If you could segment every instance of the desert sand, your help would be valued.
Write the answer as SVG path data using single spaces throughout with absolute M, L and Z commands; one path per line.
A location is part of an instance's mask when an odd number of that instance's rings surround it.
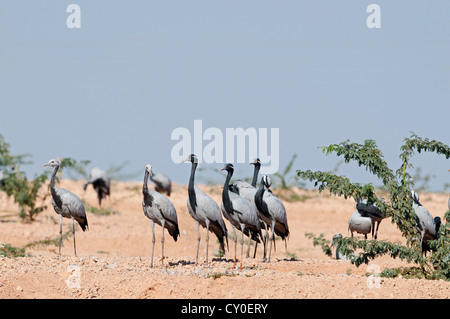
M 165 232 L 165 259 L 161 261 L 161 227 L 156 225 L 156 238 L 154 267 L 150 269 L 151 243 L 152 235 L 150 221 L 144 216 L 142 208 L 142 182 L 113 182 L 110 197 L 101 206 L 114 210 L 113 214 L 104 216 L 87 212 L 89 230 L 85 232 L 76 224 L 76 241 L 78 258 L 74 256 L 72 236 L 63 241 L 62 254 L 58 258 L 58 247 L 54 245 L 34 246 L 26 249 L 27 257 L 0 257 L 0 298 L 26 299 L 30 298 L 49 299 L 89 299 L 93 298 L 136 299 L 144 298 L 161 299 L 273 299 L 336 298 L 361 299 L 423 298 L 427 299 L 450 298 L 450 282 L 441 280 L 410 279 L 404 278 L 381 278 L 367 275 L 372 272 L 394 267 L 407 266 L 406 262 L 385 256 L 376 259 L 369 264 L 356 267 L 348 261 L 336 260 L 326 255 L 305 236 L 305 232 L 322 233 L 329 240 L 338 232 L 348 237 L 347 225 L 348 219 L 355 209 L 355 202 L 313 190 L 293 189 L 304 200 L 295 202 L 284 202 L 287 210 L 290 233 L 286 248 L 280 238 L 276 242 L 276 251 L 272 251 L 272 262 L 263 262 L 261 246 L 257 252 L 256 258 L 243 258 L 243 270 L 233 268 L 234 248 L 234 235 L 230 224 L 226 221 L 229 234 L 229 249 L 223 257 L 217 257 L 219 245 L 214 235 L 210 235 L 209 262 L 205 264 L 205 229 L 201 229 L 199 264 L 195 264 L 197 237 L 196 224 L 186 209 L 187 185 L 174 185 L 170 199 L 176 208 L 181 235 L 176 242 Z M 58 238 L 59 234 L 59 217 L 52 208 L 49 196 L 46 201 L 47 209 L 32 222 L 24 222 L 17 216 L 18 208 L 11 198 L 0 192 L 0 243 L 20 247 L 35 241 Z M 448 195 L 437 193 L 420 194 L 422 203 L 433 215 L 443 217 L 446 210 Z M 82 188 L 83 181 L 63 180 L 59 186 L 70 190 L 86 201 L 89 206 L 98 207 L 95 191 L 90 187 L 84 192 Z M 378 240 L 404 241 L 398 229 L 389 218 L 381 223 L 378 236 Z M 222 186 L 203 186 L 199 186 L 220 204 Z M 63 232 L 71 231 L 71 220 L 63 219 Z M 238 241 L 238 259 L 240 259 L 240 245 Z M 48 188 L 44 187 L 41 192 L 48 192 Z

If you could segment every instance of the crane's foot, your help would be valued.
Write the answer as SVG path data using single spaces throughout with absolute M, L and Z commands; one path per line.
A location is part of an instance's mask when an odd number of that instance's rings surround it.
M 236 258 L 234 258 L 234 262 L 233 265 L 231 269 L 234 269 L 232 270 L 236 269 L 236 266 L 237 262 Z

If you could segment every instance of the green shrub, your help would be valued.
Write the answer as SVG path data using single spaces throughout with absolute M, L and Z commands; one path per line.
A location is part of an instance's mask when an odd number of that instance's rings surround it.
M 24 158 L 30 155 L 20 155 L 16 156 L 12 155 L 9 149 L 10 145 L 5 142 L 4 138 L 0 134 L 0 170 L 3 174 L 2 182 L 0 186 L 0 190 L 5 191 L 9 198 L 11 196 L 14 198 L 14 202 L 18 204 L 20 208 L 19 216 L 23 219 L 28 219 L 32 222 L 39 213 L 46 209 L 45 200 L 48 195 L 40 196 L 39 191 L 42 185 L 44 185 L 47 179 L 47 175 L 43 174 L 38 176 L 33 180 L 28 180 L 26 177 L 24 172 L 20 171 L 20 165 L 24 163 Z
M 369 202 L 374 202 L 397 227 L 406 239 L 406 246 L 385 241 L 371 241 L 348 238 L 340 238 L 340 252 L 350 257 L 351 262 L 358 266 L 386 253 L 393 258 L 399 258 L 419 265 L 422 275 L 427 278 L 442 278 L 450 281 L 449 265 L 450 253 L 449 241 L 450 237 L 449 227 L 450 213 L 445 214 L 443 222 L 446 226 L 441 227 L 439 239 L 428 242 L 434 250 L 430 257 L 422 257 L 420 242 L 420 236 L 416 226 L 416 219 L 410 195 L 414 185 L 413 179 L 408 172 L 413 167 L 410 161 L 415 152 L 419 153 L 423 151 L 434 152 L 444 156 L 448 159 L 450 155 L 450 149 L 447 145 L 435 140 L 424 139 L 412 133 L 411 138 L 405 138 L 400 154 L 401 164 L 400 168 L 394 172 L 388 166 L 374 140 L 366 140 L 364 144 L 352 143 L 347 141 L 321 148 L 325 154 L 335 153 L 339 156 L 343 156 L 345 163 L 355 161 L 360 166 L 364 166 L 366 170 L 379 178 L 383 183 L 383 189 L 390 196 L 383 201 L 378 199 L 374 187 L 370 184 L 351 183 L 349 179 L 329 172 L 297 170 L 297 174 L 300 178 L 314 182 L 320 192 L 327 189 L 335 196 L 342 196 L 356 200 L 360 198 L 367 198 Z M 355 255 L 356 249 L 361 252 Z

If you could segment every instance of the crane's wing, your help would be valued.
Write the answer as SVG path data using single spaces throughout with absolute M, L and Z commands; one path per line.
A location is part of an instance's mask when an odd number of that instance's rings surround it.
M 434 220 L 432 216 L 427 209 L 420 205 L 414 205 L 413 208 L 414 206 L 415 213 L 418 219 L 418 227 L 422 229 L 427 233 L 431 234 L 432 236 L 436 235 L 436 231 L 434 223 Z
M 357 210 L 363 215 L 369 215 L 378 218 L 382 219 L 385 218 L 385 213 L 380 210 L 376 205 L 377 204 L 371 205 L 366 203 L 362 201 L 363 202 L 358 202 L 356 206 Z
M 273 195 L 262 199 L 266 202 L 266 203 L 272 217 L 276 220 L 275 229 L 275 233 L 283 239 L 289 235 L 289 230 L 286 210 L 284 205 L 280 199 Z
M 57 198 L 56 199 L 52 197 L 52 204 L 56 212 L 64 217 L 69 218 L 73 216 L 75 220 L 79 223 L 83 231 L 88 227 L 86 214 L 84 205 L 79 197 L 73 193 L 65 189 L 61 188 L 56 188 L 56 194 Z
M 151 176 L 150 177 L 151 180 L 160 187 L 164 188 L 168 187 L 171 183 L 171 180 L 165 175 L 161 173 L 157 173 L 159 174 L 154 174 Z

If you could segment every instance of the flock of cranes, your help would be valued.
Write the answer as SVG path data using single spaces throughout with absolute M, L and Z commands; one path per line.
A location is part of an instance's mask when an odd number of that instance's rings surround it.
M 200 225 L 206 229 L 206 263 L 208 263 L 209 232 L 213 233 L 218 239 L 221 251 L 225 253 L 225 243 L 228 249 L 228 231 L 223 217 L 231 224 L 234 234 L 234 269 L 237 261 L 237 240 L 236 228 L 241 231 L 241 249 L 240 268 L 242 269 L 244 242 L 244 234 L 256 243 L 253 258 L 255 258 L 258 244 L 263 243 L 263 260 L 271 261 L 272 245 L 275 250 L 275 234 L 286 242 L 290 234 L 288 224 L 286 210 L 281 200 L 272 193 L 270 176 L 262 175 L 259 187 L 256 187 L 261 164 L 258 158 L 249 164 L 255 166 L 251 184 L 241 180 L 229 184 L 234 172 L 233 164 L 228 163 L 220 170 L 227 172 L 222 193 L 222 201 L 220 206 L 208 195 L 195 185 L 195 175 L 199 160 L 195 154 L 191 154 L 184 162 L 191 162 L 191 171 L 188 186 L 187 206 L 189 214 L 197 223 L 197 240 L 196 263 L 197 265 L 201 238 L 200 233 Z M 166 195 L 170 196 L 171 180 L 163 174 L 154 174 L 151 165 L 146 164 L 142 191 L 143 197 L 142 204 L 144 215 L 151 220 L 152 238 L 151 268 L 153 263 L 155 240 L 155 223 L 162 227 L 162 261 L 164 257 L 164 228 L 176 241 L 180 234 L 176 209 Z M 72 227 L 74 242 L 74 252 L 76 257 L 75 230 L 75 220 L 85 232 L 89 228 L 84 206 L 80 198 L 68 190 L 55 187 L 55 177 L 60 166 L 58 160 L 52 159 L 45 165 L 53 168 L 50 184 L 51 200 L 55 212 L 60 215 L 60 224 L 59 255 L 61 254 L 62 222 L 63 217 L 72 219 Z M 377 239 L 379 225 L 386 215 L 375 203 L 369 203 L 365 200 L 357 200 L 356 209 L 348 221 L 348 229 L 352 237 L 354 232 L 364 235 L 365 239 L 370 232 L 373 239 Z M 420 244 L 424 255 L 431 249 L 427 242 L 439 238 L 440 217 L 433 217 L 422 205 L 416 192 L 412 191 L 411 196 L 416 217 L 416 226 L 420 236 Z M 89 181 L 84 184 L 83 189 L 92 184 L 97 193 L 100 206 L 103 198 L 110 195 L 110 180 L 106 173 L 95 166 L 91 171 Z M 348 259 L 339 252 L 339 244 L 336 244 L 336 259 Z M 343 236 L 339 233 L 333 236 L 332 247 Z M 155 191 L 147 187 L 149 177 L 155 184 Z M 273 235 L 269 239 L 269 227 Z M 450 211 L 450 197 L 448 203 Z
M 230 186 L 230 181 L 234 171 L 233 165 L 228 163 L 221 170 L 227 171 L 222 197 L 221 207 L 209 196 L 195 185 L 195 174 L 198 163 L 198 157 L 192 153 L 185 161 L 192 163 L 188 189 L 187 207 L 190 215 L 197 224 L 197 242 L 196 263 L 198 263 L 200 240 L 200 225 L 206 229 L 206 264 L 208 260 L 209 232 L 213 233 L 219 241 L 221 251 L 225 253 L 225 243 L 228 249 L 228 231 L 223 217 L 229 221 L 234 231 L 235 252 L 234 257 L 234 266 L 236 266 L 237 244 L 236 227 L 242 232 L 241 239 L 241 258 L 240 269 L 242 267 L 244 235 L 255 241 L 255 257 L 258 242 L 264 244 L 264 260 L 266 260 L 266 247 L 269 237 L 269 226 L 272 230 L 272 241 L 275 246 L 275 233 L 286 241 L 289 235 L 286 210 L 282 202 L 270 190 L 271 183 L 269 177 L 264 175 L 261 180 L 261 185 L 257 190 L 256 183 L 261 164 L 259 158 L 250 164 L 255 165 L 253 183 L 249 184 L 239 180 Z M 143 197 L 142 205 L 145 216 L 150 219 L 152 230 L 152 244 L 151 267 L 153 263 L 155 240 L 155 223 L 162 227 L 162 261 L 164 258 L 164 229 L 166 229 L 176 242 L 180 235 L 176 210 L 173 204 L 163 193 L 170 197 L 171 183 L 169 178 L 162 174 L 153 174 L 152 165 L 146 164 L 142 191 Z M 56 213 L 60 215 L 60 225 L 59 256 L 61 252 L 62 226 L 62 217 L 72 219 L 74 246 L 74 252 L 76 257 L 75 228 L 76 220 L 84 232 L 88 228 L 88 224 L 85 209 L 81 200 L 78 196 L 67 190 L 55 187 L 55 176 L 61 164 L 53 158 L 45 165 L 53 168 L 50 187 L 52 205 Z M 83 189 L 92 184 L 98 195 L 99 206 L 103 198 L 110 195 L 110 180 L 105 172 L 98 168 L 91 169 L 89 181 L 84 184 Z M 155 183 L 155 191 L 148 188 L 148 177 Z M 261 224 L 267 232 L 263 237 Z M 268 260 L 270 261 L 272 243 L 270 247 Z

